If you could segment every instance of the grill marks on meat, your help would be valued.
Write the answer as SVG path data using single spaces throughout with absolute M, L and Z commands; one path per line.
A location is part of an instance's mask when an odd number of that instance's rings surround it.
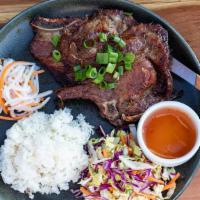
M 101 51 L 105 48 L 104 44 L 98 41 L 98 33 L 103 32 L 110 34 L 119 34 L 127 44 L 123 51 L 126 52 L 132 52 L 136 54 L 136 58 L 133 69 L 124 73 L 117 83 L 117 87 L 112 90 L 108 90 L 102 89 L 98 86 L 87 80 L 72 86 L 68 85 L 57 91 L 57 95 L 61 100 L 72 99 L 87 99 L 93 101 L 98 107 L 102 116 L 106 118 L 113 124 L 117 126 L 121 126 L 125 123 L 132 122 L 138 119 L 145 110 L 151 105 L 160 101 L 168 99 L 171 96 L 173 87 L 169 66 L 169 58 L 168 35 L 165 29 L 159 25 L 155 24 L 138 24 L 132 17 L 124 15 L 122 11 L 116 10 L 100 10 L 94 15 L 88 18 L 82 19 L 76 18 L 54 19 L 44 19 L 40 18 L 33 22 L 33 26 L 37 33 L 31 45 L 31 51 L 33 55 L 53 73 L 55 77 L 65 83 L 70 80 L 74 80 L 73 69 L 74 64 L 95 64 L 96 53 Z M 62 37 L 59 49 L 62 53 L 62 62 L 56 63 L 52 60 L 51 55 L 53 48 L 50 41 L 51 36 L 56 33 L 61 34 Z M 95 40 L 97 44 L 93 47 L 86 50 L 83 46 L 84 40 Z M 42 26 L 45 30 L 41 29 Z

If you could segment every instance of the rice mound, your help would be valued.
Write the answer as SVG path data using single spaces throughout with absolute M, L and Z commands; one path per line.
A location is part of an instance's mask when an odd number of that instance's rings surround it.
M 49 115 L 42 112 L 38 112 L 29 117 L 14 124 L 11 128 L 6 131 L 7 138 L 1 148 L 0 155 L 0 170 L 4 182 L 11 185 L 12 188 L 22 193 L 28 193 L 30 199 L 34 197 L 34 193 L 38 192 L 44 194 L 54 193 L 59 194 L 61 190 L 69 190 L 69 181 L 77 182 L 82 170 L 87 167 L 88 161 L 88 157 L 83 149 L 83 145 L 86 144 L 90 136 L 93 132 L 93 128 L 85 120 L 83 115 L 79 115 L 75 121 L 69 109 L 56 111 L 54 114 Z

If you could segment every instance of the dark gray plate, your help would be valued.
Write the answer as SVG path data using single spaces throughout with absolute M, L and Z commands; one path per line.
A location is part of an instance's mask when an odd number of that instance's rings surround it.
M 133 12 L 136 19 L 141 22 L 154 23 L 160 23 L 169 31 L 169 41 L 172 55 L 196 72 L 200 72 L 200 67 L 197 59 L 191 49 L 182 37 L 165 21 L 150 11 L 138 5 L 130 3 L 126 1 L 118 0 L 51 0 L 39 4 L 26 10 L 17 16 L 1 29 L 0 34 L 0 57 L 11 57 L 17 60 L 23 60 L 34 61 L 28 50 L 33 34 L 32 30 L 29 24 L 33 17 L 38 15 L 48 17 L 82 16 L 86 14 L 90 14 L 99 8 L 113 8 L 122 9 L 129 12 Z M 90 102 L 76 100 L 78 101 L 70 101 L 66 102 L 66 106 L 72 108 L 72 112 L 74 116 L 81 112 L 86 116 L 86 120 L 95 126 L 101 124 L 106 130 L 110 130 L 112 128 L 107 121 L 101 118 L 95 105 Z M 185 103 L 195 110 L 200 116 L 200 93 L 190 85 L 181 79 L 174 76 L 174 86 L 176 90 L 183 90 L 184 94 L 178 101 Z M 183 192 L 191 180 L 198 166 L 200 155 L 200 149 L 195 156 L 187 163 L 177 168 L 183 176 L 181 180 L 178 183 L 176 191 L 173 197 L 174 200 Z M 11 189 L 9 185 L 5 185 L 0 179 L 0 200 L 24 200 L 29 198 L 25 195 L 21 194 Z M 63 192 L 59 195 L 45 195 L 35 194 L 35 200 L 71 200 L 75 199 L 70 192 Z M 46 73 L 40 78 L 41 90 L 54 89 L 58 88 L 59 86 L 54 80 L 52 76 L 48 73 Z M 0 121 L 1 132 L 0 137 L 0 145 L 4 143 L 6 129 L 7 130 L 13 123 L 4 121 Z M 55 97 L 53 97 L 50 103 L 43 110 L 48 113 L 52 113 L 56 109 L 55 104 Z M 77 188 L 77 185 L 72 185 L 73 188 Z

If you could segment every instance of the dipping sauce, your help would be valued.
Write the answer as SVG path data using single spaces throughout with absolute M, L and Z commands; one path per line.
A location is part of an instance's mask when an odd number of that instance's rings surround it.
M 196 130 L 192 120 L 187 115 L 187 114 L 180 110 L 175 108 L 162 108 L 152 113 L 149 117 L 145 122 L 143 127 L 143 131 L 144 141 L 149 149 L 155 154 L 160 157 L 171 159 L 180 157 L 188 153 L 193 147 L 195 143 L 196 139 Z

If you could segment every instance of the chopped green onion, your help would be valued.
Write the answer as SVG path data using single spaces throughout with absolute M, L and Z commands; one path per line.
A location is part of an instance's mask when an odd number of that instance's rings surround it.
M 77 81 L 81 81 L 85 80 L 86 76 L 85 77 L 85 72 L 80 70 L 78 71 L 76 71 L 75 74 L 75 80 Z
M 57 47 L 60 41 L 61 37 L 60 35 L 53 35 L 51 38 L 51 42 L 55 48 L 56 47 Z
M 86 77 L 88 78 L 95 79 L 97 76 L 97 69 L 93 67 L 90 67 L 86 72 Z
M 129 71 L 132 69 L 133 64 L 129 62 L 125 62 L 125 68 L 128 72 Z
M 117 80 L 118 78 L 119 80 L 119 72 L 116 71 L 113 76 L 113 78 Z
M 127 63 L 133 63 L 135 59 L 135 54 L 131 53 L 133 52 L 129 52 L 125 54 L 124 58 L 124 62 Z
M 122 76 L 124 71 L 123 66 L 118 66 L 118 72 L 120 76 Z
M 100 87 L 106 89 L 107 89 L 107 82 L 105 81 L 103 81 L 100 83 Z
M 112 74 L 114 72 L 116 65 L 116 64 L 109 63 L 106 68 L 106 72 Z
M 90 48 L 94 46 L 95 46 L 96 43 L 95 40 L 89 39 L 91 40 L 84 40 L 83 44 L 84 48 L 87 48 L 85 49 Z
M 114 89 L 116 87 L 116 83 L 112 82 L 114 83 L 107 83 L 106 89 Z
M 109 63 L 117 63 L 118 59 L 118 53 L 113 52 L 109 52 Z
M 103 81 L 100 83 L 100 87 L 104 89 L 114 89 L 116 87 L 116 83 L 112 82 L 114 83 L 107 83 L 106 81 Z
M 73 67 L 75 73 L 76 72 L 81 70 L 81 66 L 80 65 L 76 65 Z
M 118 54 L 118 62 L 119 62 L 123 61 L 124 57 L 122 53 L 122 52 L 119 51 Z
M 108 64 L 109 61 L 109 57 L 108 53 L 97 53 L 96 58 L 96 63 L 99 64 Z
M 107 53 L 114 52 L 114 50 L 112 46 L 111 45 L 107 45 L 106 50 Z
M 123 39 L 122 40 L 119 36 L 115 35 L 112 37 L 114 42 L 115 42 L 122 48 L 123 48 L 127 45 L 126 44 Z
M 62 56 L 61 55 L 60 51 L 56 50 L 55 49 L 52 53 L 52 56 L 55 61 L 58 62 L 60 61 Z
M 113 37 L 113 41 L 117 43 L 118 44 L 120 42 L 121 38 L 119 36 L 115 35 Z
M 93 83 L 98 84 L 99 84 L 104 80 L 104 76 L 98 73 L 96 78 L 94 79 Z
M 132 16 L 134 14 L 130 12 L 125 12 L 124 10 L 123 14 L 127 16 Z
M 102 42 L 106 42 L 107 40 L 107 35 L 105 33 L 101 32 L 99 34 L 99 40 Z
M 122 48 L 124 48 L 126 45 L 125 41 L 121 39 L 119 43 L 117 44 Z
M 87 70 L 91 69 L 93 67 L 90 65 L 85 65 L 84 71 L 85 70 L 87 73 Z
M 101 67 L 98 72 L 99 74 L 104 76 L 104 75 L 106 72 L 106 68 L 105 67 Z

